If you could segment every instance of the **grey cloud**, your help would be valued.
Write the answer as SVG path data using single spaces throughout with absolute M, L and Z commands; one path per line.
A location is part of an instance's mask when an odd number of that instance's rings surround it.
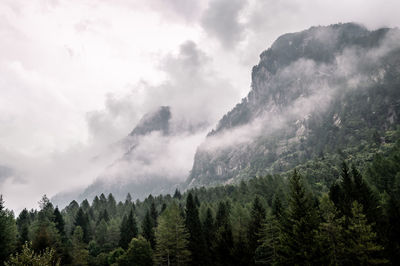
M 224 47 L 229 48 L 235 47 L 238 42 L 242 39 L 244 33 L 245 27 L 243 23 L 239 21 L 241 10 L 245 7 L 247 2 L 244 0 L 212 0 L 209 4 L 208 8 L 205 10 L 201 20 L 201 24 L 205 31 L 212 36 L 217 38 L 221 43 Z

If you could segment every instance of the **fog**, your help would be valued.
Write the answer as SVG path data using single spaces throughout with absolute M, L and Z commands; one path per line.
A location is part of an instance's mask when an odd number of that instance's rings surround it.
M 302 30 L 312 26 L 353 21 L 361 23 L 372 29 L 384 26 L 395 27 L 400 24 L 399 1 L 322 1 L 209 0 L 190 2 L 181 0 L 117 1 L 89 0 L 80 1 L 48 0 L 27 1 L 17 0 L 5 0 L 0 3 L 0 119 L 0 192 L 4 197 L 6 207 L 16 210 L 35 207 L 43 194 L 51 196 L 66 190 L 71 191 L 84 188 L 90 184 L 122 155 L 117 143 L 126 137 L 143 115 L 161 105 L 172 106 L 172 123 L 179 133 L 169 137 L 153 135 L 146 137 L 139 151 L 157 155 L 161 149 L 166 157 L 154 157 L 160 164 L 148 164 L 140 170 L 153 172 L 162 169 L 167 177 L 178 176 L 181 181 L 190 169 L 197 146 L 204 141 L 206 132 L 217 125 L 218 120 L 249 92 L 251 67 L 259 62 L 258 56 L 281 34 Z M 302 115 L 322 107 L 336 89 L 326 86 L 326 93 L 306 96 L 294 105 L 311 106 L 298 113 L 296 109 L 283 111 L 282 117 L 271 120 L 266 111 L 264 119 L 278 127 L 288 114 Z M 344 55 L 336 61 L 344 67 L 351 56 Z M 243 128 L 238 139 L 249 140 L 247 129 Z M 355 88 L 362 80 L 354 75 Z M 375 52 L 384 54 L 390 45 Z M 310 107 L 319 102 L 321 107 Z M 309 65 L 313 69 L 312 62 L 302 62 Z

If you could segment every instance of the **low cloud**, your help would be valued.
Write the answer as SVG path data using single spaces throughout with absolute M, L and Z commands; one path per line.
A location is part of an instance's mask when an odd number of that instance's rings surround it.
M 231 48 L 236 46 L 238 42 L 242 40 L 244 34 L 245 26 L 240 20 L 240 16 L 241 12 L 247 3 L 245 0 L 210 0 L 208 8 L 204 12 L 201 20 L 201 24 L 205 31 L 210 35 L 218 39 L 225 48 Z

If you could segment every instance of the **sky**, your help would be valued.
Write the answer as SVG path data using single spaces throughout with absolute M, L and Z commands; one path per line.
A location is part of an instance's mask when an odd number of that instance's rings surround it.
M 114 158 L 108 149 L 127 135 L 143 115 L 162 105 L 171 106 L 175 123 L 185 122 L 202 129 L 182 140 L 179 146 L 185 158 L 178 157 L 176 164 L 183 172 L 191 168 L 191 157 L 209 129 L 215 126 L 219 119 L 249 93 L 251 68 L 258 62 L 259 54 L 270 46 L 281 34 L 303 30 L 315 25 L 327 25 L 340 22 L 358 22 L 370 29 L 382 27 L 400 27 L 400 1 L 392 0 L 215 0 L 194 1 L 180 0 L 114 1 L 96 0 L 1 0 L 0 5 L 0 191 L 8 208 L 18 211 L 25 207 L 35 208 L 42 195 L 46 194 L 50 197 L 62 191 L 78 189 L 89 185 Z

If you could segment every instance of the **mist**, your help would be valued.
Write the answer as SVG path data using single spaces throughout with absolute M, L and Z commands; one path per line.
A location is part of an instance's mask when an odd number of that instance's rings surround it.
M 0 192 L 4 197 L 7 207 L 16 210 L 35 207 L 44 193 L 51 197 L 61 192 L 82 190 L 103 176 L 105 172 L 120 173 L 138 171 L 138 181 L 153 173 L 178 182 L 184 180 L 190 170 L 197 147 L 204 142 L 207 132 L 216 126 L 221 117 L 245 97 L 251 89 L 251 67 L 258 63 L 260 53 L 271 45 L 276 38 L 284 33 L 302 30 L 313 26 L 352 21 L 362 23 L 372 30 L 382 26 L 397 27 L 400 23 L 398 1 L 315 1 L 300 2 L 251 0 L 245 1 L 207 0 L 189 4 L 182 0 L 167 1 L 153 0 L 144 2 L 119 0 L 112 3 L 100 0 L 70 1 L 50 1 L 40 0 L 32 2 L 7 0 L 0 3 L 0 34 L 3 38 L 0 47 Z M 311 84 L 316 88 L 294 103 L 289 110 L 268 109 L 249 125 L 226 132 L 226 136 L 207 141 L 209 148 L 249 142 L 264 132 L 264 123 L 271 132 L 283 126 L 290 120 L 302 119 L 310 113 L 322 111 L 340 89 L 319 77 L 320 83 Z M 125 151 L 120 144 L 143 116 L 159 106 L 170 106 L 173 114 L 170 122 L 175 131 L 172 136 L 162 136 L 155 133 L 144 137 L 137 149 L 138 156 L 129 164 L 113 169 L 112 164 L 121 158 Z M 300 61 L 289 67 L 285 71 L 301 71 L 297 75 L 328 71 L 332 75 L 344 77 L 352 82 L 348 87 L 361 88 L 364 82 L 371 82 L 370 78 L 352 74 L 354 62 L 361 65 L 358 54 L 350 50 L 336 58 L 336 66 L 315 66 L 311 61 Z M 383 56 L 396 45 L 393 40 L 363 58 L 368 60 Z

